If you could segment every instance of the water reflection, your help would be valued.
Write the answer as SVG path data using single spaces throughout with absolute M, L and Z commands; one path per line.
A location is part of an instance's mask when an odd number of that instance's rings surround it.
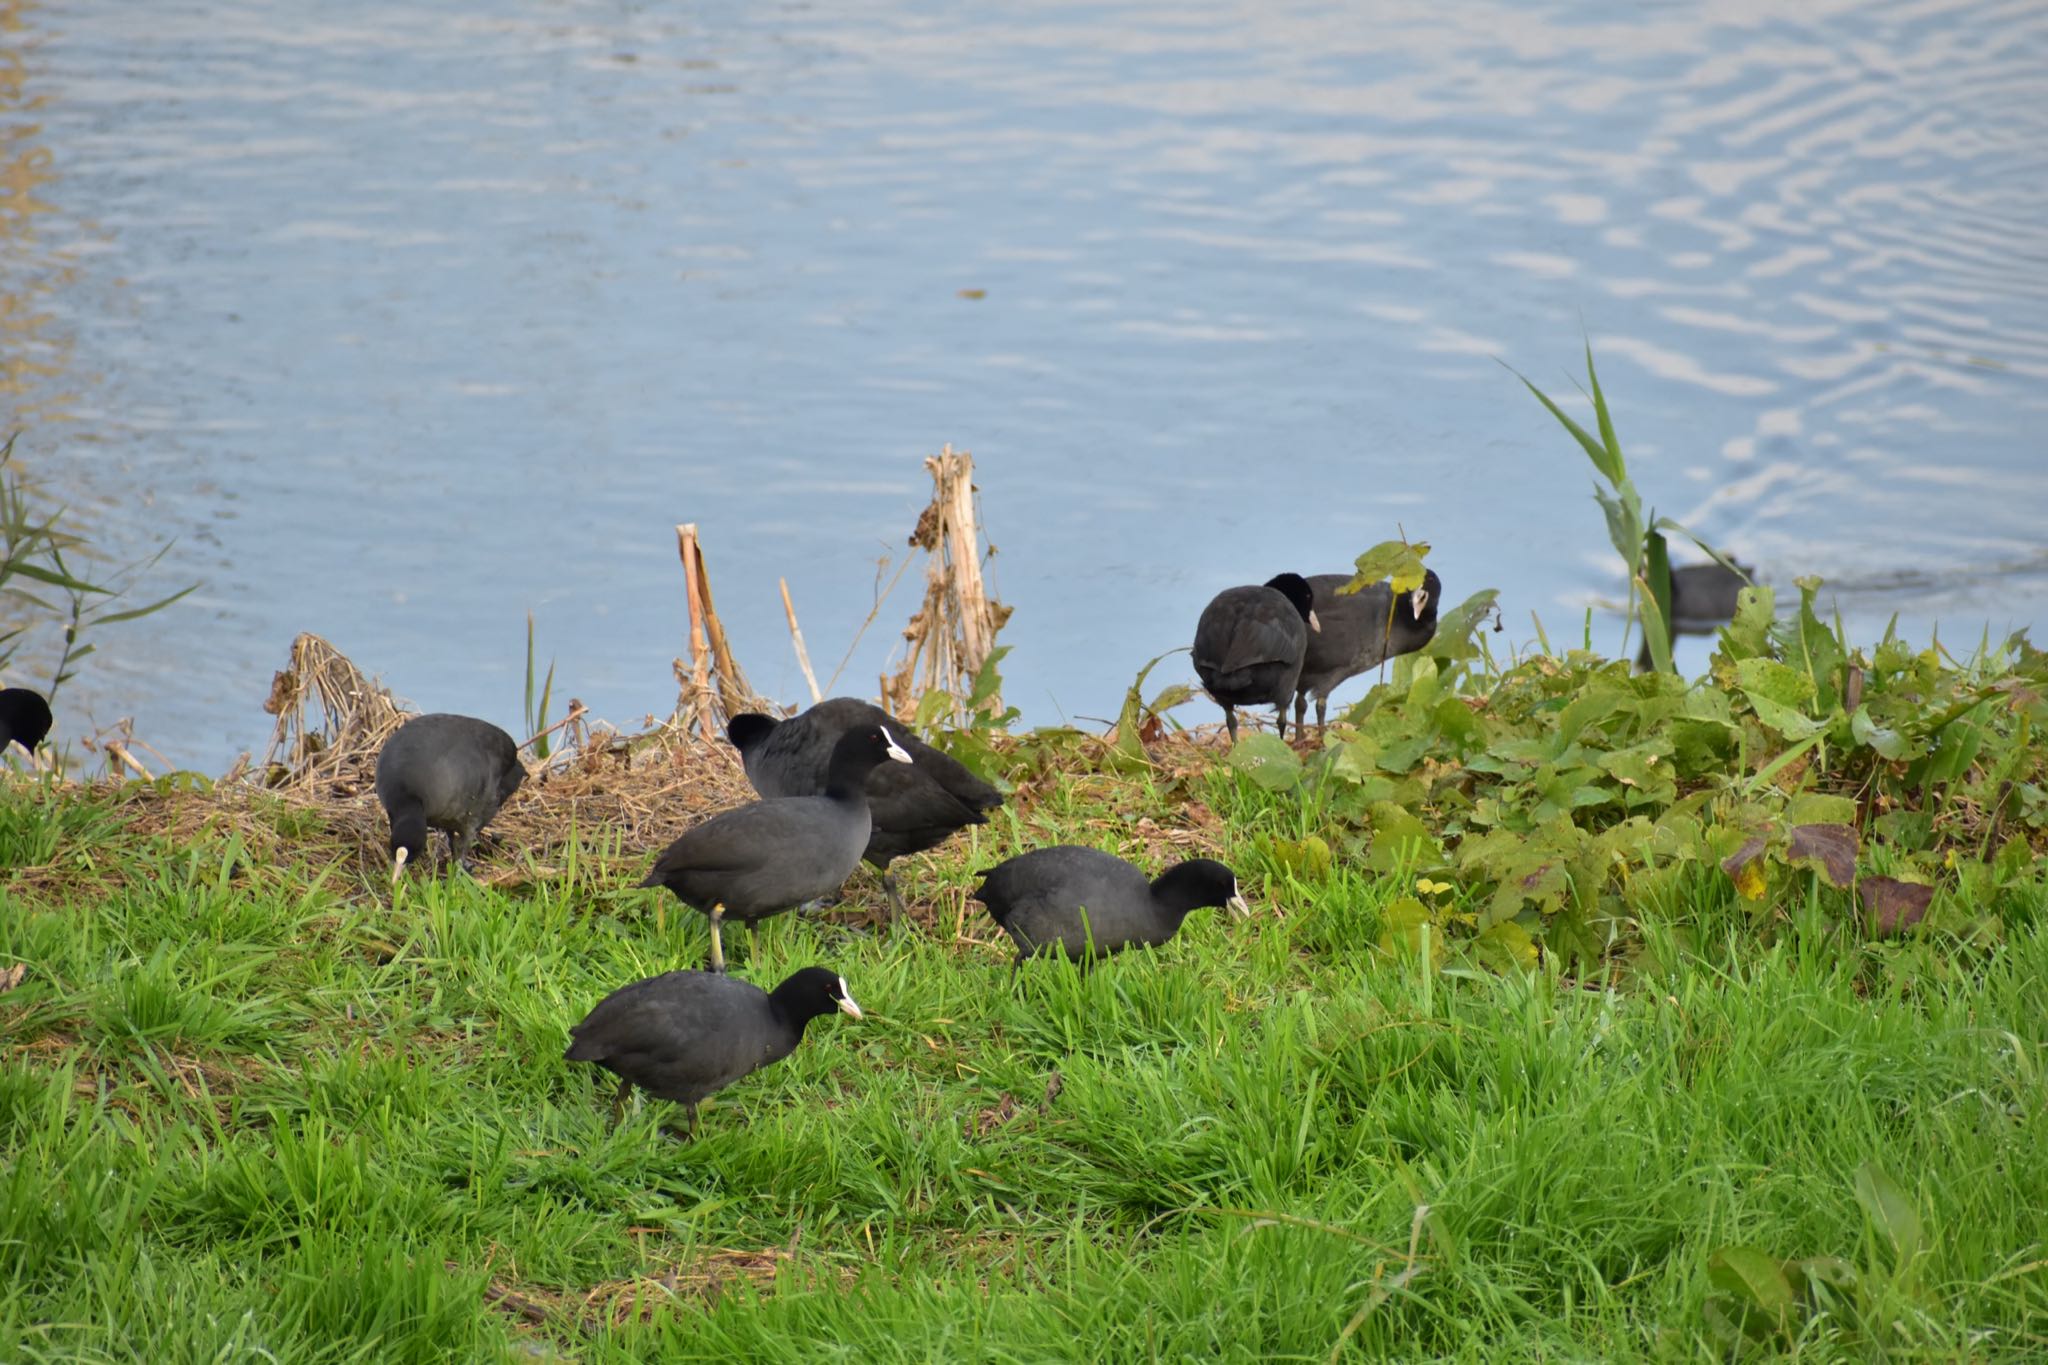
M 1201 604 L 1228 583 L 1337 568 L 1399 523 L 1433 542 L 1449 595 L 1501 585 L 1511 621 L 1564 625 L 1616 584 L 1579 457 L 1492 358 L 1563 390 L 1585 328 L 1645 495 L 1785 583 L 1805 572 L 1841 581 L 1852 628 L 1874 634 L 1894 610 L 1923 638 L 1933 615 L 2025 625 L 2048 597 L 2032 563 L 2048 498 L 2038 433 L 2048 398 L 2046 9 L 2016 0 L 1831 0 L 1786 11 L 1752 5 L 1188 3 L 638 7 L 560 0 L 369 3 L 310 16 L 251 0 L 153 0 L 145 33 L 127 0 L 74 0 L 59 13 L 12 6 L 6 49 L 62 181 L 39 185 L 38 246 L 76 275 L 29 298 L 42 331 L 8 356 L 70 369 L 22 371 L 22 402 L 43 405 L 33 437 L 85 485 L 148 492 L 107 515 L 137 546 L 181 534 L 169 580 L 208 579 L 205 596 L 111 644 L 93 698 L 189 760 L 215 766 L 262 734 L 258 704 L 293 632 L 317 628 L 430 707 L 514 714 L 527 608 L 571 691 L 614 719 L 664 707 L 682 624 L 668 525 L 702 524 L 737 647 L 757 684 L 795 694 L 775 578 L 788 576 L 816 656 L 835 658 L 871 604 L 870 564 L 906 532 L 923 498 L 918 458 L 947 441 L 976 451 L 1009 625 L 1011 694 L 1033 721 L 1106 710 L 1144 657 L 1185 642 Z M 864 637 L 846 676 L 863 687 L 895 634 Z

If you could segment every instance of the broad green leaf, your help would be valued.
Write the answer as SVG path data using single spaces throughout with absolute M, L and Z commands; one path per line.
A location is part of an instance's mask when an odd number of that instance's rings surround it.
M 1389 872 L 1439 865 L 1443 857 L 1441 847 L 1420 819 L 1406 809 L 1389 802 L 1379 802 L 1370 811 L 1372 838 L 1367 864 L 1376 871 Z
M 1643 625 L 1653 665 L 1658 673 L 1672 673 L 1672 631 L 1670 627 L 1672 592 L 1668 546 L 1664 536 L 1653 529 L 1646 535 L 1645 571 L 1637 580 Z
M 1781 1331 L 1787 1326 L 1798 1305 L 1779 1259 L 1757 1248 L 1745 1246 L 1729 1246 L 1717 1249 L 1708 1258 L 1708 1280 L 1713 1287 L 1763 1316 Z
M 1488 963 L 1502 969 L 1509 967 L 1528 969 L 1537 966 L 1539 956 L 1535 941 L 1526 929 L 1512 919 L 1505 919 L 1492 924 L 1479 934 L 1476 941 Z
M 1337 589 L 1340 594 L 1352 594 L 1383 581 L 1387 581 L 1393 594 L 1407 593 L 1422 585 L 1425 579 L 1424 561 L 1430 550 L 1428 543 L 1397 541 L 1382 542 L 1356 558 L 1354 578 Z
M 1912 741 L 1895 729 L 1878 724 L 1873 717 L 1868 704 L 1858 707 L 1851 718 L 1851 733 L 1856 740 L 1886 758 L 1896 761 L 1916 756 L 1918 750 Z
M 1922 1224 L 1914 1202 L 1879 1165 L 1867 1161 L 1858 1169 L 1855 1179 L 1855 1193 L 1873 1227 L 1893 1252 L 1895 1271 L 1905 1271 L 1919 1254 L 1923 1238 Z
M 1858 816 L 1857 804 L 1852 798 L 1827 794 L 1807 792 L 1794 796 L 1787 805 L 1784 818 L 1787 825 L 1814 824 L 1856 825 Z
M 1244 736 L 1230 751 L 1227 760 L 1230 765 L 1248 776 L 1261 787 L 1273 791 L 1286 790 L 1298 785 L 1303 767 L 1299 757 L 1277 734 L 1255 733 Z
M 1736 616 L 1722 629 L 1722 650 L 1735 660 L 1768 655 L 1771 651 L 1770 628 L 1774 620 L 1775 602 L 1773 590 L 1766 586 L 1751 586 L 1738 593 Z
M 1414 896 L 1402 896 L 1391 902 L 1382 913 L 1378 945 L 1382 951 L 1391 955 L 1401 951 L 1414 952 L 1421 948 L 1423 927 L 1440 928 L 1440 918 Z M 1439 959 L 1445 952 L 1441 931 L 1430 934 L 1432 962 Z
M 1476 657 L 1480 652 L 1475 643 L 1474 637 L 1489 617 L 1495 615 L 1498 590 L 1486 589 L 1473 594 L 1457 606 L 1439 614 L 1437 632 L 1421 653 L 1445 661 Z
M 1802 672 L 1770 658 L 1755 657 L 1742 659 L 1735 666 L 1737 684 L 1743 692 L 1753 698 L 1760 695 L 1783 706 L 1794 708 L 1802 707 L 1814 698 L 1814 685 L 1812 679 Z
M 1807 717 L 1793 707 L 1782 704 L 1762 693 L 1746 693 L 1759 720 L 1790 742 L 1796 742 L 1814 737 L 1827 729 L 1827 722 Z
M 1277 863 L 1300 876 L 1313 879 L 1326 875 L 1333 862 L 1332 852 L 1327 842 L 1319 836 L 1309 835 L 1299 841 L 1272 840 L 1269 851 Z

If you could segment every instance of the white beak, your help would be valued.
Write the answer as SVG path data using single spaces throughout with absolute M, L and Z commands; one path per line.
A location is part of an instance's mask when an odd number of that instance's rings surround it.
M 1426 588 L 1418 587 L 1411 595 L 1411 608 L 1413 617 L 1418 620 L 1428 604 L 1430 594 Z
M 401 879 L 409 854 L 409 850 L 402 846 L 395 851 L 392 870 L 392 881 L 394 885 Z
M 1320 633 L 1321 628 L 1318 617 L 1312 609 L 1307 618 L 1307 624 L 1311 630 Z
M 857 1020 L 864 1017 L 861 1009 L 850 994 L 842 977 L 839 981 L 840 989 L 840 997 L 838 1001 L 839 1010 Z
M 902 748 L 884 726 L 882 730 L 887 746 L 886 752 L 889 759 L 900 762 L 909 763 L 913 762 L 912 755 Z
M 1226 909 L 1235 917 L 1239 919 L 1248 919 L 1251 915 L 1251 910 L 1241 893 L 1235 893 L 1226 904 Z

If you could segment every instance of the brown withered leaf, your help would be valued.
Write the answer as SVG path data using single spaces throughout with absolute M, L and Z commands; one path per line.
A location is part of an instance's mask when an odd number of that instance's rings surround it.
M 1762 899 L 1765 889 L 1762 856 L 1767 846 L 1766 838 L 1754 835 L 1720 864 L 1734 883 L 1740 896 L 1751 901 Z
M 1901 935 L 1923 919 L 1931 903 L 1934 889 L 1930 886 L 1906 882 L 1891 877 L 1874 876 L 1863 878 L 1858 887 L 1858 892 L 1868 919 L 1869 930 L 1875 937 L 1895 937 Z
M 1794 865 L 1810 866 L 1838 888 L 1847 890 L 1854 882 L 1859 839 L 1854 827 L 1841 824 L 1803 824 L 1791 828 L 1786 861 Z
M 1041 1111 L 1048 1110 L 1063 1089 L 1063 1078 L 1059 1070 L 1054 1069 L 1051 1073 L 1047 1082 L 1044 1097 L 1040 1105 Z
M 1006 1125 L 1015 1117 L 1018 1107 L 1012 1096 L 1004 1091 L 996 1105 L 980 1110 L 970 1127 L 968 1135 L 971 1139 L 986 1137 Z
M 19 985 L 26 975 L 28 970 L 25 963 L 18 962 L 10 966 L 0 969 L 0 993 L 10 991 Z

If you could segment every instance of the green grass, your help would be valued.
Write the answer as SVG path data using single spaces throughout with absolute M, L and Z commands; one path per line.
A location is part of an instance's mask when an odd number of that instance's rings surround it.
M 1346 860 L 1307 872 L 1274 850 L 1320 827 L 1315 809 L 1218 768 L 1181 788 L 1071 773 L 906 877 L 937 930 L 877 938 L 785 916 L 765 929 L 755 981 L 816 961 L 842 969 L 869 1017 L 820 1020 L 795 1056 L 717 1096 L 688 1146 L 657 1131 L 674 1112 L 646 1101 L 608 1132 L 606 1077 L 560 1060 L 568 1025 L 618 983 L 703 958 L 702 924 L 586 870 L 512 894 L 412 883 L 394 908 L 313 853 L 276 866 L 225 834 L 175 848 L 133 832 L 119 806 L 0 783 L 0 850 L 40 871 L 0 883 L 0 963 L 30 970 L 0 1001 L 0 1361 L 1302 1359 L 1474 1360 L 1728 1359 L 1710 1264 L 1725 1247 L 1840 1260 L 1839 1286 L 1751 1333 L 1748 1354 L 1860 1360 L 2040 1359 L 2048 1349 L 2048 941 L 2040 870 L 1974 909 L 2008 928 L 1969 943 L 1924 933 L 1880 945 L 1843 935 L 1826 900 L 1792 900 L 1761 921 L 1711 865 L 1683 867 L 1632 909 L 1642 926 L 1618 990 L 1590 989 L 1549 972 L 1503 975 L 1380 951 L 1380 909 L 1415 888 Z M 1244 925 L 1204 912 L 1168 947 L 1082 975 L 1039 962 L 1006 994 L 1007 954 L 950 932 L 972 869 L 1055 837 L 1112 843 L 1140 809 L 1188 827 L 1188 797 L 1212 810 L 1260 915 Z

